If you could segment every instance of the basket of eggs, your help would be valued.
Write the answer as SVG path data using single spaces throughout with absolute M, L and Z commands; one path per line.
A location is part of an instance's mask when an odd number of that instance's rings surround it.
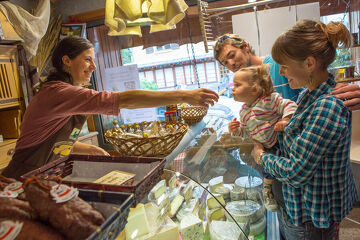
M 207 113 L 208 109 L 208 107 L 198 106 L 191 106 L 187 104 L 182 104 L 180 105 L 181 111 L 181 116 L 185 123 L 189 124 L 187 125 L 192 125 L 197 123 L 200 122 Z
M 189 125 L 179 122 L 174 123 L 157 121 L 148 122 L 146 121 L 143 122 L 118 126 L 116 121 L 114 121 L 115 127 L 106 131 L 105 136 L 106 140 L 111 143 L 120 156 L 132 156 L 155 157 L 165 157 L 171 153 L 179 143 L 187 131 Z

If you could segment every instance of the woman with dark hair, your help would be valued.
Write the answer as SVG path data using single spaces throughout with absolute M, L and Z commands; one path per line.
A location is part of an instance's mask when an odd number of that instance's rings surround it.
M 94 61 L 95 56 L 93 44 L 86 39 L 72 36 L 62 39 L 55 48 L 52 57 L 53 69 L 45 81 L 41 84 L 40 89 L 27 108 L 21 127 L 21 133 L 16 145 L 15 152 L 10 163 L 1 174 L 8 177 L 18 178 L 22 175 L 60 157 L 73 153 L 99 155 L 108 155 L 108 153 L 99 147 L 78 142 L 77 137 L 89 114 L 104 114 L 117 116 L 122 108 L 132 109 L 154 107 L 180 103 L 184 102 L 194 105 L 208 106 L 218 100 L 218 95 L 214 91 L 206 89 L 164 91 L 130 90 L 122 92 L 110 92 L 104 91 L 100 92 L 82 87 L 89 82 L 92 73 L 96 68 Z
M 272 57 L 280 66 L 280 74 L 287 78 L 292 89 L 304 88 L 299 96 L 297 109 L 285 128 L 283 136 L 279 140 L 281 152 L 280 156 L 265 152 L 262 144 L 256 143 L 252 153 L 256 162 L 262 165 L 265 171 L 283 183 L 282 187 L 285 206 L 278 216 L 280 225 L 287 240 L 310 239 L 318 240 L 322 239 L 333 240 L 338 239 L 338 225 L 350 211 L 358 198 L 350 165 L 351 113 L 345 103 L 331 94 L 336 85 L 333 75 L 328 72 L 327 67 L 335 60 L 336 50 L 340 45 L 348 49 L 351 43 L 350 33 L 342 23 L 332 22 L 326 25 L 322 23 L 309 20 L 304 20 L 296 23 L 294 27 L 279 36 L 272 47 Z

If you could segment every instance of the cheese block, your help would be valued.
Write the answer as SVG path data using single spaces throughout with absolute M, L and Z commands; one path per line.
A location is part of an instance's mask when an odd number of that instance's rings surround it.
M 168 195 L 164 193 L 163 195 L 159 197 L 155 203 L 159 208 L 160 213 L 160 217 L 161 216 L 163 217 L 168 215 L 171 209 L 170 199 Z
M 180 221 L 182 220 L 184 216 L 191 214 L 198 216 L 199 203 L 199 199 L 198 198 L 196 199 L 191 199 L 189 203 L 183 203 L 180 209 L 176 215 L 176 219 L 177 217 L 178 221 Z
M 147 219 L 146 212 L 143 204 L 138 204 L 136 208 L 131 208 L 127 219 L 127 223 L 125 227 L 125 229 L 126 239 L 130 240 L 131 239 L 135 239 L 149 233 L 150 232 L 150 228 L 149 223 Z
M 169 179 L 168 185 L 170 189 L 170 191 L 175 188 L 176 188 L 176 184 L 177 178 L 175 174 Z
M 229 201 L 230 199 L 230 189 L 227 187 L 223 185 L 224 186 L 219 186 L 215 188 L 214 193 L 222 195 L 225 201 Z
M 156 201 L 159 197 L 165 193 L 166 188 L 166 184 L 165 180 L 161 180 L 152 188 L 148 195 L 149 202 L 150 201 Z
M 246 192 L 245 188 L 234 188 L 230 191 L 230 195 L 231 201 L 233 201 L 244 200 L 246 197 Z
M 175 188 L 171 190 L 169 189 L 171 188 L 166 188 L 168 189 L 170 201 L 173 201 L 176 196 L 180 194 L 180 192 L 179 188 Z
M 229 202 L 225 207 L 231 215 L 237 222 L 238 222 L 246 223 L 249 219 L 251 224 L 252 223 L 257 222 L 260 218 L 264 216 L 264 212 L 262 207 L 258 203 L 251 200 L 239 200 L 241 201 L 237 201 Z M 226 214 L 227 219 L 232 222 L 232 218 Z
M 149 223 L 150 231 L 156 231 L 156 230 L 162 223 L 164 219 L 165 218 L 160 216 L 160 211 L 159 207 L 155 204 L 151 202 L 144 205 L 145 209 L 145 210 L 148 223 Z
M 136 239 L 137 240 L 180 240 L 179 228 L 178 227 L 169 217 L 166 217 L 163 224 L 160 225 L 156 231 L 152 231 L 152 232 L 146 235 Z M 127 237 L 126 240 L 129 240 Z
M 188 204 L 191 199 L 193 194 L 193 190 L 196 184 L 196 183 L 191 180 L 190 180 L 188 184 L 186 186 L 183 192 L 183 196 L 184 196 L 186 202 L 187 202 Z
M 250 225 L 250 231 L 249 235 L 254 236 L 256 236 L 260 234 L 265 231 L 266 225 L 266 217 L 264 216 L 261 218 L 256 222 L 251 224 Z
M 209 181 L 209 185 L 211 192 L 214 192 L 216 188 L 223 185 L 224 184 L 223 180 L 223 176 L 220 176 L 216 177 L 212 179 Z
M 210 238 L 212 240 L 238 240 L 242 234 L 241 229 L 234 222 L 222 221 L 212 221 L 209 226 Z
M 193 194 L 192 198 L 200 198 L 202 197 L 205 192 L 206 194 L 206 192 L 203 187 L 199 186 L 195 186 L 193 190 Z
M 209 231 L 210 222 L 208 221 L 203 221 L 204 233 L 204 235 L 203 240 L 211 240 L 210 237 L 210 229 Z
M 198 217 L 202 220 L 204 220 L 206 207 L 205 206 L 205 201 L 201 201 L 199 207 L 198 213 Z
M 212 209 L 209 209 L 207 212 L 207 218 L 209 221 L 218 220 L 224 220 L 224 211 L 223 213 L 222 208 L 216 208 Z
M 180 229 L 182 240 L 196 240 L 203 239 L 204 232 L 203 223 L 198 217 L 192 214 L 189 214 L 182 219 L 180 223 Z
M 217 198 L 215 199 L 210 193 L 207 197 L 207 206 L 209 209 L 218 208 L 222 206 L 218 203 L 218 201 L 223 205 L 225 205 L 225 201 L 222 195 L 218 194 L 212 194 Z
M 184 197 L 180 195 L 177 195 L 171 202 L 171 206 L 169 216 L 171 217 L 175 216 L 176 213 L 180 207 L 184 200 Z

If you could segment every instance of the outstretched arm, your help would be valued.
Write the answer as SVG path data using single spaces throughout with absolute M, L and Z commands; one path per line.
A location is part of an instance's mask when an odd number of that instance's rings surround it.
M 138 108 L 145 108 L 162 106 L 181 103 L 187 103 L 193 105 L 204 106 L 213 105 L 216 100 L 217 102 L 219 97 L 217 93 L 211 90 L 203 88 L 199 88 L 201 89 L 187 90 L 161 91 L 137 90 L 130 90 L 118 93 L 119 108 L 133 109 Z
M 351 110 L 359 110 L 360 108 L 360 89 L 359 85 L 355 84 L 346 84 L 338 83 L 335 88 L 331 94 L 336 96 L 338 99 L 342 99 L 344 104 L 345 105 Z

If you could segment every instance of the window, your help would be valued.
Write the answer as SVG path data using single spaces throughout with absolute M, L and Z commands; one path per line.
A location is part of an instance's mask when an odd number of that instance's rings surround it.
M 351 64 L 350 50 L 337 49 L 336 52 L 336 57 L 334 61 L 330 66 L 330 68 L 335 68 L 352 65 Z M 350 24 L 349 23 L 349 14 L 345 13 L 339 13 L 341 14 L 336 14 L 324 16 L 319 19 L 325 24 L 326 24 L 330 22 L 341 22 L 349 29 Z

